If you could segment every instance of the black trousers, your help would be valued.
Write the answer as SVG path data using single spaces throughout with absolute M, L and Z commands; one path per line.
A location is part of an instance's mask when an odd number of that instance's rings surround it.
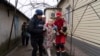
M 25 33 L 22 33 L 22 34 L 22 45 L 25 46 L 23 45 L 27 46 L 29 41 L 29 37 L 23 34 Z
M 56 50 L 59 51 L 60 49 L 63 50 L 65 49 L 64 44 L 56 44 Z
M 31 44 L 33 48 L 32 55 L 33 56 L 37 56 L 37 52 L 39 48 L 39 56 L 43 56 L 43 38 L 44 40 L 43 36 L 34 36 L 34 34 L 31 38 Z

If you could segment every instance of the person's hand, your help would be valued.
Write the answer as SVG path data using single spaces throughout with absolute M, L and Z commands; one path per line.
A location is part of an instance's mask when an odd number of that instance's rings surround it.
M 58 31 L 56 34 L 59 35 L 60 35 Z
M 53 30 L 57 31 L 57 26 L 55 26 L 54 25 Z
M 46 32 L 46 29 L 43 29 L 43 32 Z
M 56 32 L 54 29 L 53 31 L 54 35 Z
M 63 32 L 66 32 L 67 31 L 67 27 L 64 26 L 62 29 Z

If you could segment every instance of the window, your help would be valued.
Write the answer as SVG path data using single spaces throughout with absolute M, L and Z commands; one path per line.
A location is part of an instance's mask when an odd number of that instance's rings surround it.
M 17 32 L 18 34 L 19 24 L 19 20 L 18 16 L 15 16 L 14 19 L 14 27 L 16 36 L 18 35 Z
M 54 19 L 55 17 L 55 13 L 51 13 L 51 19 Z
M 66 8 L 66 18 L 68 25 L 70 21 L 70 6 Z

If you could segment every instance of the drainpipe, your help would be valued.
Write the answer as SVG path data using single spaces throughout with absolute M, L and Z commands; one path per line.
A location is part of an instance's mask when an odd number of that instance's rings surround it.
M 70 56 L 72 56 L 73 48 L 73 38 L 72 40 L 73 36 L 73 21 L 74 9 L 74 0 L 71 2 L 73 3 L 72 7 L 73 5 L 72 10 L 72 22 L 71 29 L 71 33 L 70 44 Z

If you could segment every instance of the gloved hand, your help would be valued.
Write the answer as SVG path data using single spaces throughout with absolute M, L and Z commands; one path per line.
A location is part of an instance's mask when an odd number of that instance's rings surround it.
M 63 27 L 62 30 L 64 32 L 68 31 L 67 30 L 67 27 Z

